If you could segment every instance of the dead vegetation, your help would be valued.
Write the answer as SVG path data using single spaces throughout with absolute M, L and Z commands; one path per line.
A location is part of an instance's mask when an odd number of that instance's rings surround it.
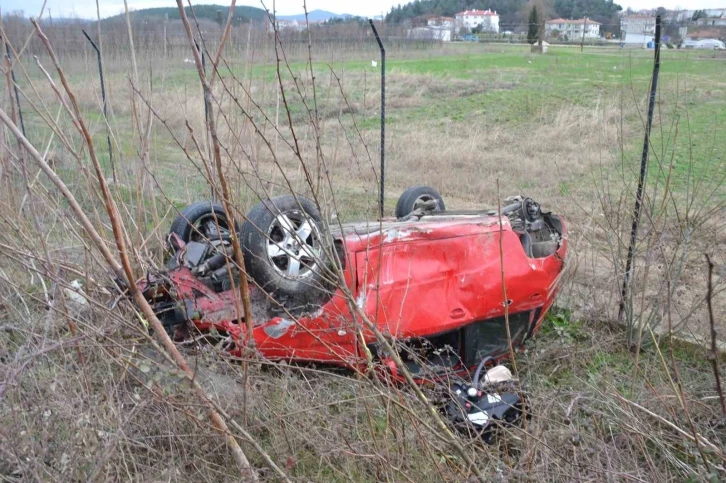
M 212 188 L 240 218 L 258 198 L 289 191 L 315 195 L 323 212 L 341 219 L 376 219 L 377 127 L 367 115 L 381 100 L 375 73 L 286 60 L 286 39 L 270 37 L 267 44 L 253 44 L 243 66 L 230 66 L 224 54 L 215 78 L 208 63 L 209 101 L 219 140 L 217 158 L 206 118 L 201 86 L 183 80 L 194 71 L 141 69 L 136 81 L 127 56 L 113 66 L 125 74 L 109 77 L 113 141 L 119 178 L 105 190 L 110 171 L 105 152 L 105 120 L 99 114 L 98 88 L 85 68 L 73 71 L 65 91 L 53 72 L 57 90 L 25 59 L 14 67 L 21 80 L 29 140 L 69 192 L 61 191 L 11 131 L 18 119 L 4 122 L 2 180 L 7 193 L 0 205 L 0 455 L 0 473 L 8 480 L 67 480 L 170 479 L 182 481 L 238 481 L 240 477 L 265 481 L 462 481 L 472 478 L 507 481 L 683 481 L 723 477 L 725 435 L 712 373 L 702 350 L 667 341 L 657 330 L 696 320 L 687 330 L 705 334 L 703 252 L 723 253 L 723 227 L 712 220 L 724 209 L 718 176 L 686 175 L 691 195 L 671 188 L 667 148 L 654 161 L 664 174 L 649 193 L 628 334 L 599 323 L 613 319 L 632 202 L 627 168 L 616 163 L 635 129 L 621 120 L 638 115 L 637 107 L 605 96 L 590 107 L 564 103 L 553 112 L 534 100 L 523 107 L 534 122 L 505 128 L 488 116 L 470 123 L 429 121 L 424 113 L 442 97 L 455 113 L 495 89 L 516 89 L 520 77 L 508 75 L 482 82 L 395 71 L 390 75 L 392 108 L 409 114 L 391 115 L 387 198 L 393 204 L 400 188 L 418 183 L 438 186 L 453 206 L 468 208 L 497 200 L 497 179 L 505 192 L 536 191 L 544 205 L 555 207 L 571 222 L 571 280 L 560 302 L 572 310 L 554 313 L 545 332 L 517 358 L 529 399 L 531 418 L 524 427 L 504 431 L 496 447 L 443 432 L 425 397 L 408 386 L 324 368 L 271 364 L 254 356 L 231 361 L 218 346 L 207 344 L 179 347 L 188 372 L 148 333 L 149 314 L 142 314 L 119 293 L 112 280 L 120 271 L 108 260 L 122 254 L 135 275 L 163 262 L 163 237 L 182 204 L 208 196 Z M 723 275 L 717 265 L 713 301 L 717 320 L 723 314 Z M 85 226 L 69 207 L 70 192 L 88 221 Z M 71 121 L 86 120 L 91 136 L 84 138 Z M 67 108 L 72 91 L 78 100 L 78 110 Z M 16 50 L 27 37 L 9 35 Z M 95 174 L 90 147 L 100 152 Z M 6 85 L 3 112 L 11 112 Z M 43 56 L 40 63 L 50 72 L 52 64 Z M 228 182 L 229 194 L 222 195 L 221 181 Z M 628 352 L 636 339 L 639 354 Z M 100 244 L 115 247 L 104 254 Z

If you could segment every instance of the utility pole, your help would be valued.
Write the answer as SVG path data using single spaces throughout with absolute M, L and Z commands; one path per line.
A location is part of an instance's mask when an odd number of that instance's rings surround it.
M 587 22 L 588 18 L 586 17 L 584 17 L 584 21 L 582 38 L 581 45 L 581 52 L 583 51 L 584 47 L 584 43 L 587 26 Z

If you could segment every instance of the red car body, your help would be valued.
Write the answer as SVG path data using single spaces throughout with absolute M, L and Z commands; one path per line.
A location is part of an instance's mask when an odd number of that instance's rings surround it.
M 484 214 L 450 214 L 445 212 L 410 222 L 388 220 L 380 224 L 346 226 L 333 237 L 341 248 L 345 284 L 352 298 L 338 288 L 329 299 L 311 312 L 293 318 L 283 314 L 254 320 L 253 338 L 256 348 L 266 359 L 329 363 L 355 368 L 364 367 L 371 354 L 389 367 L 395 376 L 398 371 L 389 357 L 377 352 L 375 336 L 357 314 L 358 310 L 383 333 L 397 341 L 430 340 L 437 346 L 453 348 L 459 359 L 458 368 L 474 367 L 483 357 L 504 358 L 509 354 L 504 320 L 506 303 L 513 345 L 517 347 L 538 330 L 558 291 L 567 247 L 566 226 L 559 217 L 548 215 L 557 228 L 556 249 L 545 256 L 534 257 L 527 253 L 521 234 L 515 231 L 507 218 Z M 186 266 L 177 266 L 163 275 L 164 285 L 156 275 L 139 281 L 151 305 L 171 296 L 178 312 L 202 331 L 213 329 L 229 334 L 237 343 L 232 352 L 237 353 L 245 341 L 246 331 L 242 315 L 237 313 L 236 290 L 216 291 L 203 283 Z M 251 284 L 251 300 L 265 297 Z M 506 289 L 506 302 L 503 295 L 502 279 Z

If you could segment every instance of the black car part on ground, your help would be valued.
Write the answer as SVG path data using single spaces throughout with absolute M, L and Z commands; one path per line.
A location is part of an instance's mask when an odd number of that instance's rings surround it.
M 562 229 L 560 221 L 550 213 L 543 213 L 539 204 L 530 198 L 521 196 L 516 196 L 505 199 L 506 204 L 501 210 L 501 214 L 508 218 L 513 230 L 518 234 L 524 250 L 529 258 L 542 258 L 553 254 L 560 246 Z
M 450 388 L 448 397 L 442 409 L 454 429 L 463 436 L 472 436 L 481 437 L 485 443 L 492 444 L 501 430 L 507 427 L 517 426 L 521 424 L 526 402 L 523 398 L 523 393 L 519 392 L 514 381 L 491 383 L 477 385 L 460 382 L 453 383 Z
M 228 240 L 231 233 L 230 229 L 232 225 L 229 221 L 223 207 L 209 201 L 200 201 L 192 204 L 181 210 L 179 214 L 172 223 L 170 229 L 170 233 L 176 233 L 186 243 L 193 241 L 210 241 L 222 239 Z M 234 224 L 235 231 L 239 232 L 239 225 L 235 219 Z
M 191 301 L 178 299 L 173 283 L 162 273 L 147 274 L 145 286 L 142 291 L 143 297 L 148 301 L 165 330 L 171 337 L 180 326 L 186 326 L 187 322 L 194 317 L 194 308 Z

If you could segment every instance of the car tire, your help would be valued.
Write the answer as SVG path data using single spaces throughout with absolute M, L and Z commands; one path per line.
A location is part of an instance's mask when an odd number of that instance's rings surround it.
M 407 189 L 402 193 L 398 200 L 395 213 L 397 218 L 402 218 L 413 212 L 417 207 L 417 205 L 424 201 L 435 200 L 438 202 L 438 207 L 434 211 L 445 211 L 445 205 L 441 196 L 434 188 L 426 186 L 415 186 Z
M 246 270 L 257 286 L 272 296 L 287 308 L 300 307 L 320 302 L 322 294 L 330 292 L 326 289 L 325 276 L 328 259 L 323 246 L 324 241 L 321 233 L 322 223 L 321 215 L 312 201 L 300 196 L 285 195 L 275 197 L 254 206 L 249 212 L 241 230 L 241 240 L 244 251 Z
M 185 243 L 192 241 L 202 241 L 206 239 L 211 239 L 218 238 L 219 235 L 215 235 L 217 223 L 220 229 L 225 230 L 229 232 L 231 225 L 222 206 L 208 201 L 203 201 L 191 204 L 183 209 L 173 222 L 170 229 L 170 233 L 174 233 L 180 237 Z M 239 225 L 235 219 L 234 224 L 235 231 L 239 233 Z

